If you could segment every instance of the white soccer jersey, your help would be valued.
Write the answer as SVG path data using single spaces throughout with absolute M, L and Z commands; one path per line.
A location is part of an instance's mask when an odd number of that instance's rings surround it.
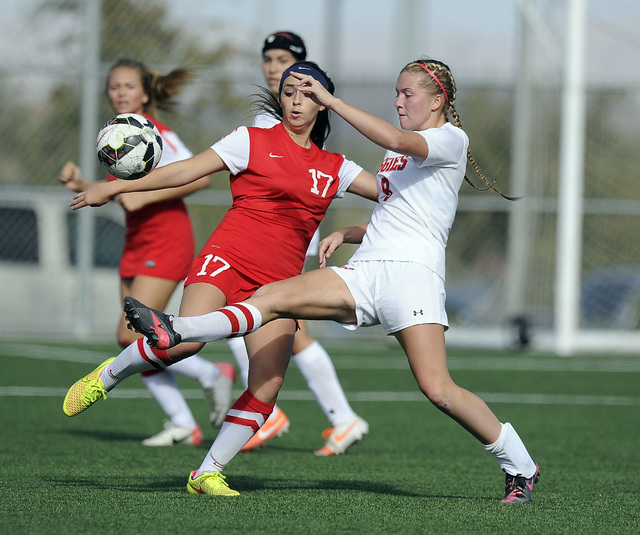
M 255 116 L 253 126 L 261 128 L 270 128 L 281 122 L 278 118 L 271 114 L 261 109 Z
M 147 116 L 157 127 L 163 140 L 163 148 L 161 157 L 157 167 L 162 167 L 171 163 L 172 163 L 190 158 L 193 154 L 186 146 L 174 131 L 162 123 Z
M 454 220 L 458 201 L 458 192 L 464 178 L 467 158 L 468 138 L 464 131 L 447 122 L 441 127 L 417 132 L 428 141 L 429 155 L 423 162 L 388 150 L 377 176 L 379 197 L 362 243 L 353 256 L 351 260 L 389 260 L 418 262 L 427 266 L 444 279 L 445 275 L 445 249 L 449 233 Z

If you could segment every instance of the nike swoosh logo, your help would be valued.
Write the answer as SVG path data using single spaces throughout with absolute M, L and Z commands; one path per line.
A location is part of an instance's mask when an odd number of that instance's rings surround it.
M 200 488 L 194 487 L 190 482 L 190 487 L 195 491 L 200 494 L 204 494 L 204 491 Z
M 282 155 L 272 154 L 274 153 L 269 153 L 269 157 L 274 158 L 283 158 L 283 156 Z
M 190 479 L 188 482 L 189 487 L 195 491 L 200 494 L 204 494 L 204 492 L 201 487 L 199 488 L 193 485 L 192 481 L 193 479 L 194 474 L 198 471 L 195 470 L 191 472 Z
M 155 333 L 158 337 L 158 349 L 167 349 L 169 346 L 170 338 L 164 326 L 153 312 L 150 312 L 154 322 Z
M 356 419 L 347 429 L 344 433 L 334 435 L 334 439 L 337 443 L 341 441 L 351 432 L 353 428 L 357 425 L 358 421 Z
M 539 474 L 539 469 L 537 464 L 536 467 L 536 471 L 531 479 L 531 483 L 528 482 L 530 481 L 525 480 L 527 486 L 532 492 L 537 477 Z

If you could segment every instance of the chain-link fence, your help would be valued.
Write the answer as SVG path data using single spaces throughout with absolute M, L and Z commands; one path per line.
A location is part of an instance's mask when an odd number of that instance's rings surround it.
M 566 36 L 571 1 L 513 0 L 438 2 L 407 0 L 324 0 L 303 5 L 292 1 L 101 0 L 98 88 L 101 92 L 108 66 L 121 56 L 137 57 L 162 73 L 181 65 L 197 70 L 199 78 L 182 94 L 174 114 L 161 115 L 195 153 L 203 150 L 238 125 L 252 123 L 251 96 L 262 83 L 260 51 L 265 35 L 284 28 L 303 35 L 312 59 L 327 69 L 343 99 L 395 123 L 394 90 L 396 74 L 409 60 L 429 56 L 449 63 L 459 85 L 456 105 L 480 168 L 501 190 L 524 198 L 512 203 L 491 192 L 479 192 L 465 184 L 447 252 L 447 304 L 452 326 L 450 339 L 466 343 L 526 343 L 552 333 L 557 320 L 557 244 L 564 76 L 568 66 Z M 40 333 L 70 335 L 77 331 L 77 218 L 65 207 L 71 195 L 56 180 L 64 161 L 79 161 L 87 32 L 94 31 L 87 18 L 87 7 L 95 0 L 6 0 L 0 35 L 0 159 L 0 323 L 3 333 L 33 332 L 34 319 Z M 586 1 L 586 134 L 584 158 L 584 213 L 581 233 L 579 326 L 583 331 L 635 332 L 640 324 L 640 250 L 635 243 L 640 221 L 640 189 L 638 181 L 640 126 L 634 119 L 640 110 L 639 34 L 640 8 L 634 0 Z M 91 335 L 112 335 L 119 307 L 116 266 L 122 242 L 122 215 L 115 204 L 96 211 L 94 264 L 89 291 L 92 304 L 88 312 Z M 228 177 L 218 174 L 210 191 L 194 194 L 188 201 L 200 246 L 228 208 Z M 373 172 L 378 168 L 384 153 L 335 116 L 327 148 L 343 153 Z M 323 231 L 368 220 L 369 203 L 344 200 L 335 202 L 321 227 Z M 102 95 L 94 132 L 112 113 Z M 523 229 L 516 233 L 513 215 L 525 213 Z M 336 263 L 347 259 L 352 249 L 348 248 L 336 255 Z M 478 186 L 482 185 L 469 166 L 468 175 Z

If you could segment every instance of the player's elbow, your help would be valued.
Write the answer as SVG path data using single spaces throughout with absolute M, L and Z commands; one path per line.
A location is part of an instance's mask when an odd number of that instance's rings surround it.
M 403 149 L 405 148 L 404 141 L 405 139 L 403 130 L 395 129 L 389 133 L 387 137 L 386 148 L 389 150 L 400 153 L 403 153 Z

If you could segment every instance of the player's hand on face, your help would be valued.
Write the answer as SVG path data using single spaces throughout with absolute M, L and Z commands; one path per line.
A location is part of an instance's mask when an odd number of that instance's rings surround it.
M 320 241 L 318 250 L 319 268 L 325 268 L 327 265 L 327 261 L 336 249 L 342 245 L 344 238 L 343 234 L 339 232 L 334 232 Z
M 318 104 L 326 107 L 330 107 L 330 104 L 335 97 L 328 91 L 316 80 L 311 76 L 295 72 L 291 72 L 291 76 L 299 80 L 298 86 L 298 90 L 310 97 Z

